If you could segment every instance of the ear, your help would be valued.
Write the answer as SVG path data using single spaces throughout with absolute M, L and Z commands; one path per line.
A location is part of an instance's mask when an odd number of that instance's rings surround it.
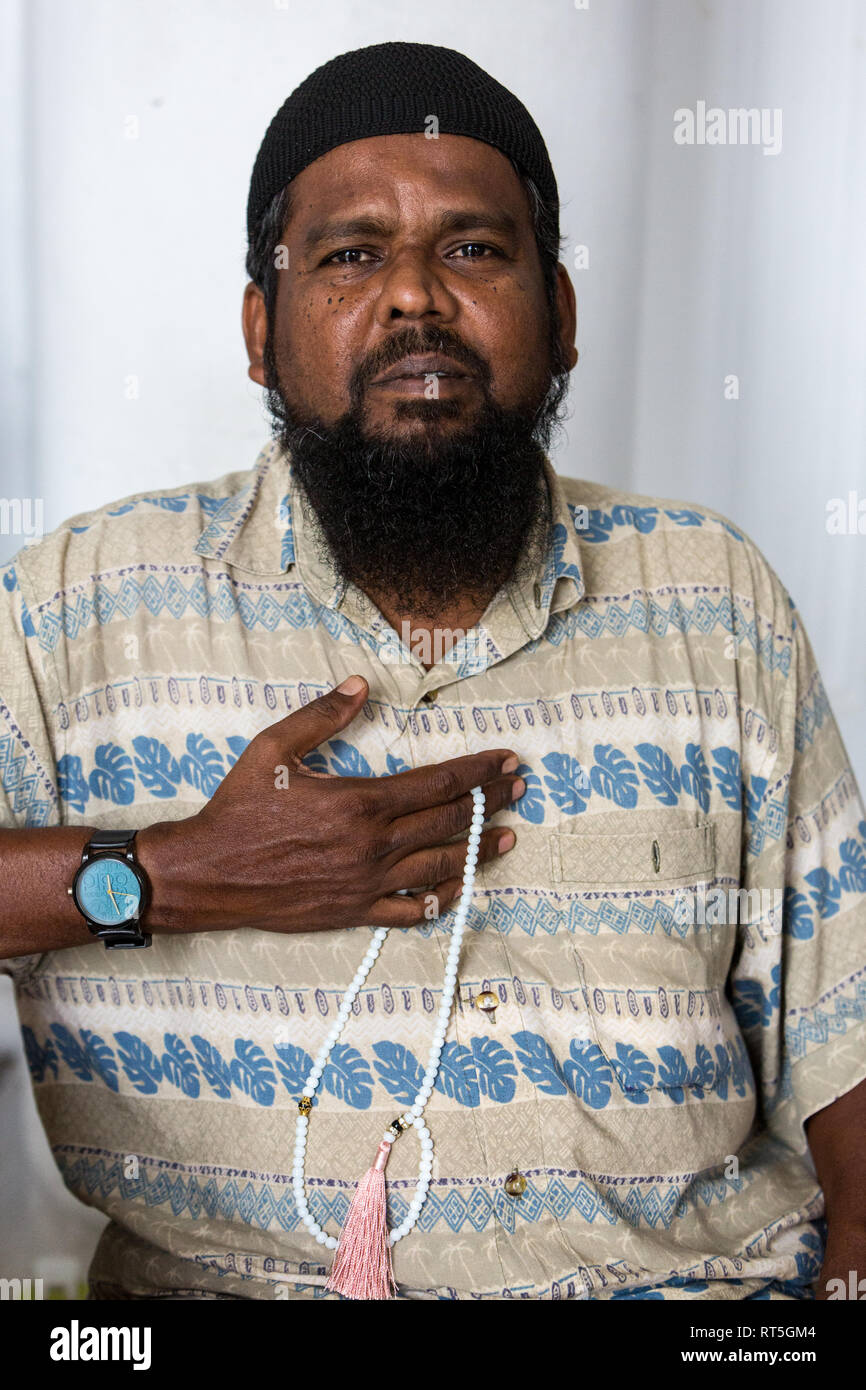
M 560 341 L 565 359 L 568 365 L 568 370 L 572 370 L 578 361 L 578 352 L 575 345 L 576 331 L 576 298 L 573 286 L 565 266 L 560 263 L 557 267 L 557 288 L 556 293 L 560 327 Z
M 242 310 L 242 328 L 249 361 L 248 372 L 250 379 L 262 386 L 266 386 L 263 358 L 267 329 L 267 318 L 263 293 L 252 281 L 245 286 Z

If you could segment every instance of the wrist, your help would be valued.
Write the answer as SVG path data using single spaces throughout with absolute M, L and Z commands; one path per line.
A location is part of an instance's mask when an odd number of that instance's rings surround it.
M 136 859 L 147 877 L 150 889 L 149 903 L 141 920 L 144 930 L 153 934 L 180 934 L 189 930 L 185 889 L 187 876 L 184 872 L 183 857 L 179 851 L 181 822 L 157 822 L 138 831 L 135 840 Z

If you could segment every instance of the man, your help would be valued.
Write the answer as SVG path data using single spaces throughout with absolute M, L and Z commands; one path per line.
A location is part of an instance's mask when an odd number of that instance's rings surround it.
M 864 1266 L 866 1218 L 859 1182 L 866 1103 L 866 815 L 800 619 L 784 587 L 750 539 L 717 512 L 558 477 L 545 452 L 576 357 L 574 292 L 560 263 L 557 184 L 540 134 L 520 101 L 458 52 L 398 42 L 342 55 L 307 78 L 273 118 L 252 172 L 244 327 L 252 379 L 266 387 L 275 433 L 252 469 L 83 513 L 19 555 L 4 572 L 2 949 L 13 977 L 39 1109 L 67 1186 L 111 1218 L 90 1270 L 94 1297 L 326 1297 L 335 1241 L 384 1129 L 413 1102 L 431 1043 L 477 785 L 484 789 L 486 818 L 450 1020 L 425 1115 L 436 1154 L 417 1224 L 392 1250 L 398 1298 L 804 1298 Z M 388 1226 L 404 1221 L 417 1185 L 418 1146 L 412 1133 L 394 1143 L 387 1174 Z M 377 927 L 391 930 L 312 1089 L 305 1084 Z M 320 1235 L 304 1226 L 291 1176 L 296 1119 L 309 1110 L 303 1187 Z

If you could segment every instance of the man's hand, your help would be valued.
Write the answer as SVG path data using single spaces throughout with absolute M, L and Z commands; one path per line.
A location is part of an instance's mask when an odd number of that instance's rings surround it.
M 200 812 L 179 822 L 160 822 L 137 833 L 137 854 L 153 885 L 153 900 L 142 921 L 151 931 L 192 932 L 248 928 L 285 933 L 359 926 L 412 926 L 425 920 L 425 897 L 392 897 L 400 889 L 428 889 L 436 895 L 436 916 L 461 890 L 467 841 L 444 843 L 469 828 L 473 810 L 471 787 L 483 786 L 487 819 L 523 794 L 523 783 L 502 772 L 505 765 L 513 773 L 519 760 L 507 749 L 492 750 L 380 778 L 340 777 L 310 771 L 301 758 L 352 722 L 368 695 L 365 681 L 353 695 L 333 690 L 257 734 Z M 514 844 L 513 832 L 497 828 L 483 831 L 477 862 L 489 860 Z

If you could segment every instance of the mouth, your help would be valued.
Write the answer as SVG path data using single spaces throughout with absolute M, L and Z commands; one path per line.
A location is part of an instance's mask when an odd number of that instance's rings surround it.
M 434 378 L 441 382 L 448 381 L 468 381 L 475 380 L 475 374 L 451 359 L 440 354 L 425 354 L 423 355 L 408 356 L 378 376 L 370 384 L 374 386 L 391 385 L 401 383 L 426 383 L 429 379 Z

